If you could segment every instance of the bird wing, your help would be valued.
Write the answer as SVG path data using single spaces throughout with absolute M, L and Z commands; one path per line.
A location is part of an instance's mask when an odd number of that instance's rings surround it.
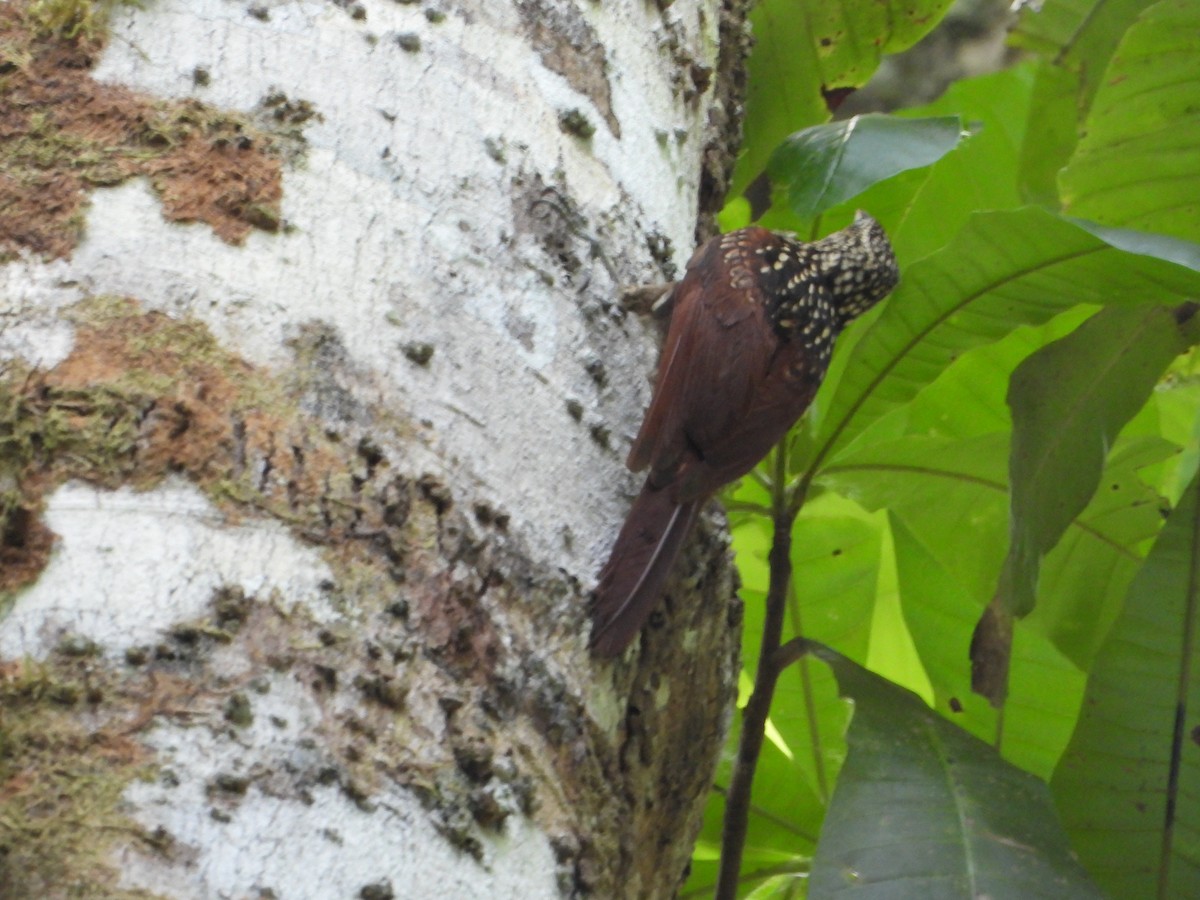
M 716 279 L 711 273 L 721 273 L 719 239 L 712 240 L 696 254 L 676 291 L 676 301 L 662 354 L 653 397 L 627 461 L 634 471 L 651 466 L 653 479 L 660 484 L 672 480 L 681 463 L 706 455 L 706 450 L 732 431 L 748 411 L 756 386 L 767 372 L 774 340 L 757 287 L 737 289 Z
M 759 355 L 739 354 L 731 358 L 731 366 L 745 367 L 737 373 L 725 372 L 720 376 L 741 388 L 741 379 L 750 379 L 742 402 L 728 408 L 729 415 L 709 418 L 711 430 L 695 430 L 699 458 L 686 464 L 677 477 L 676 496 L 680 501 L 702 496 L 744 475 L 754 467 L 786 433 L 811 403 L 821 383 L 828 362 L 820 347 L 804 339 L 804 330 L 794 331 L 790 338 L 781 338 L 772 329 L 764 311 L 759 327 L 769 333 L 756 335 L 739 333 L 735 336 L 759 349 Z M 816 310 L 829 307 L 833 299 L 828 287 L 817 280 L 806 286 L 807 300 L 796 315 L 817 316 Z M 820 319 L 808 319 L 815 330 Z
M 626 461 L 627 467 L 635 472 L 644 469 L 657 457 L 662 456 L 661 439 L 667 431 L 666 423 L 673 413 L 666 399 L 671 392 L 666 389 L 668 384 L 679 383 L 686 364 L 680 354 L 681 346 L 685 343 L 690 324 L 695 317 L 695 305 L 694 289 L 686 277 L 675 289 L 675 300 L 672 310 L 667 337 L 660 352 L 659 364 L 650 404 L 646 410 L 637 436 L 632 445 Z
M 701 466 L 687 477 L 688 487 L 683 493 L 688 496 L 706 493 L 745 475 L 780 441 L 811 404 L 823 378 L 826 363 L 806 350 L 797 340 L 782 343 L 770 362 L 766 375 L 756 389 L 739 422 L 706 448 Z

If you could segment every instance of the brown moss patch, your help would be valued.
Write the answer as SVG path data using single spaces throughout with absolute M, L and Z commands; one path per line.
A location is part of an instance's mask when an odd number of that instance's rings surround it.
M 438 507 L 418 484 L 392 475 L 382 454 L 367 442 L 353 443 L 303 408 L 336 386 L 295 382 L 285 385 L 220 347 L 203 323 L 143 311 L 131 301 L 101 298 L 83 302 L 64 314 L 77 328 L 72 353 L 53 369 L 0 371 L 0 550 L 6 557 L 4 591 L 28 583 L 42 570 L 51 538 L 38 522 L 44 496 L 57 485 L 74 478 L 111 489 L 124 485 L 146 489 L 175 473 L 190 479 L 232 518 L 259 511 L 290 525 L 301 537 L 328 546 L 348 560 L 384 553 L 394 577 L 401 577 L 409 546 L 437 547 Z M 297 355 L 319 354 L 325 337 L 317 329 L 298 340 Z M 415 505 L 429 508 L 432 521 L 409 515 Z M 337 362 L 326 359 L 314 378 L 337 368 Z M 414 527 L 433 529 L 419 540 L 405 531 Z
M 280 412 L 268 413 L 267 406 L 284 402 L 280 392 L 273 395 L 268 381 L 257 382 L 251 367 L 219 347 L 209 332 L 199 323 L 176 320 L 160 312 L 142 312 L 124 300 L 85 302 L 68 315 L 76 322 L 76 340 L 71 354 L 52 370 L 27 372 L 22 378 L 0 382 L 0 397 L 6 414 L 0 424 L 0 444 L 8 448 L 0 463 L 15 473 L 26 507 L 47 489 L 73 477 L 110 488 L 125 484 L 147 489 L 172 472 L 184 474 L 203 487 L 213 488 L 218 481 L 236 480 L 245 473 L 240 462 L 260 454 L 297 489 L 315 489 L 285 445 L 286 424 Z M 274 477 L 265 487 L 259 499 L 274 498 Z
M 224 475 L 234 443 L 231 409 L 240 398 L 236 380 L 248 378 L 251 369 L 244 362 L 221 350 L 207 330 L 195 323 L 183 322 L 157 312 L 145 313 L 116 304 L 109 315 L 94 316 L 95 308 L 82 307 L 78 316 L 76 340 L 72 353 L 53 369 L 39 377 L 43 406 L 51 419 L 56 412 L 72 434 L 100 452 L 80 475 L 113 488 L 122 482 L 144 487 L 156 483 L 166 474 L 180 471 L 200 481 Z
M 270 134 L 253 125 L 247 117 L 211 108 L 195 100 L 160 101 L 123 87 L 95 82 L 89 74 L 104 44 L 103 29 L 82 22 L 76 13 L 54 28 L 46 28 L 44 4 L 20 0 L 0 5 L 0 261 L 23 248 L 47 258 L 67 257 L 80 239 L 89 192 L 95 187 L 118 184 L 134 176 L 146 176 L 161 200 L 165 217 L 176 222 L 206 222 L 223 241 L 241 242 L 253 227 L 273 231 L 280 226 L 282 148 Z M 78 2 L 58 5 L 89 11 L 94 7 Z

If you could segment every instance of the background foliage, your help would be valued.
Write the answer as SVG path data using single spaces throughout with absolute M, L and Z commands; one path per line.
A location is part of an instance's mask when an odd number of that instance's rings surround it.
M 787 446 L 787 488 L 807 498 L 792 534 L 788 631 L 837 650 L 803 657 L 780 678 L 754 787 L 742 882 L 747 896 L 1023 897 L 1200 897 L 1200 501 L 1200 367 L 1193 347 L 1200 339 L 1200 158 L 1199 4 L 1185 0 L 1052 0 L 1023 10 L 1011 39 L 1025 58 L 1007 71 L 960 82 L 927 108 L 828 125 L 827 99 L 866 81 L 882 54 L 904 48 L 936 23 L 947 1 L 765 0 L 756 9 L 745 154 L 734 182 L 741 189 L 768 171 L 772 200 L 760 222 L 812 237 L 842 227 L 860 207 L 879 217 L 893 240 L 904 278 L 891 299 L 842 336 L 827 382 Z M 744 587 L 746 684 L 757 666 L 770 537 L 770 461 L 727 495 Z M 720 771 L 687 892 L 709 893 L 714 879 L 728 763 Z M 726 229 L 749 223 L 749 203 L 734 198 L 722 218 Z

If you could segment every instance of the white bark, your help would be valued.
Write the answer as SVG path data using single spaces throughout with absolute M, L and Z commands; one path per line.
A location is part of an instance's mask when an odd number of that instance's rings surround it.
M 166 839 L 157 846 L 107 836 L 122 888 L 171 897 L 354 898 L 365 886 L 388 883 L 396 897 L 668 896 L 678 884 L 726 717 L 732 682 L 728 568 L 708 550 L 697 565 L 645 667 L 595 664 L 586 652 L 585 598 L 636 482 L 620 463 L 648 394 L 656 329 L 616 305 L 620 285 L 664 280 L 646 238 L 669 238 L 679 268 L 692 248 L 704 148 L 713 138 L 714 94 L 686 66 L 719 67 L 718 0 L 591 2 L 587 0 L 362 1 L 363 19 L 347 4 L 289 0 L 252 5 L 224 0 L 160 0 L 118 13 L 95 77 L 167 98 L 194 97 L 215 107 L 249 111 L 272 91 L 311 103 L 320 117 L 304 125 L 305 158 L 284 171 L 283 230 L 225 244 L 204 224 L 169 224 L 144 180 L 94 191 L 83 240 L 67 261 L 23 258 L 0 266 L 0 357 L 51 372 L 79 348 L 68 311 L 83 298 L 114 294 L 210 330 L 224 351 L 250 364 L 255 378 L 293 392 L 302 411 L 263 453 L 251 439 L 240 450 L 268 496 L 291 494 L 296 520 L 238 494 L 216 495 L 194 465 L 142 489 L 48 483 L 40 520 L 57 536 L 51 559 L 0 619 L 0 659 L 52 659 L 65 634 L 97 642 L 96 677 L 117 679 L 139 702 L 91 710 L 96 729 L 131 720 L 156 776 L 122 792 L 133 823 Z M 342 546 L 302 518 L 356 477 L 372 511 L 397 494 L 404 514 Z M 210 616 L 214 596 L 235 589 L 251 599 L 246 618 L 211 645 L 204 630 L 172 658 L 180 625 Z M 332 459 L 316 491 L 284 482 L 286 458 Z M 578 109 L 595 130 L 588 140 L 563 130 L 559 116 Z M 127 668 L 126 652 L 166 643 L 168 651 Z M 403 352 L 408 344 L 429 343 L 434 355 L 422 366 Z M 383 459 L 363 465 L 353 448 L 367 438 Z M 234 695 L 249 699 L 250 722 L 229 714 Z M 687 597 L 703 594 L 709 609 L 682 611 Z M 187 679 L 161 703 L 162 684 Z

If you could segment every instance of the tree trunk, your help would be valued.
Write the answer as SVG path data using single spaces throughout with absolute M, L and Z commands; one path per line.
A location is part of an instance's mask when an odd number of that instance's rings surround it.
M 736 137 L 743 39 L 741 3 L 490 0 L 486 2 L 158 0 L 102 18 L 97 6 L 62 13 L 22 0 L 0 8 L 0 706 L 0 895 L 7 897 L 670 897 L 681 884 L 733 703 L 738 608 L 719 521 L 699 528 L 655 621 L 622 661 L 598 662 L 587 653 L 587 595 L 637 484 L 621 463 L 649 393 L 657 327 L 619 304 L 621 286 L 670 279 L 710 224 Z

